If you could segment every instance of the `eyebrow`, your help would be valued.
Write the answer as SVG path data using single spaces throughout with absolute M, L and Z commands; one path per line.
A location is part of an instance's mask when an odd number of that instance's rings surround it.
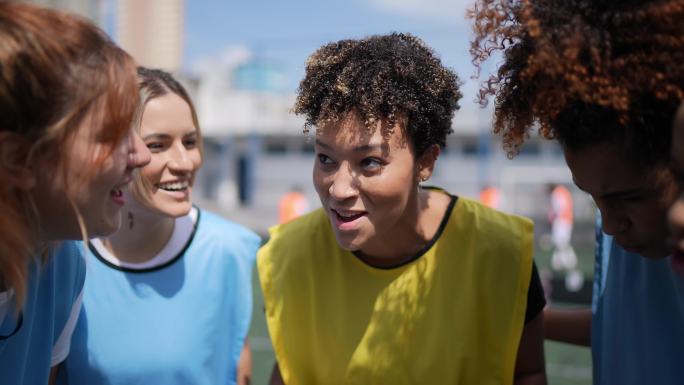
M 640 194 L 649 191 L 644 188 L 633 188 L 630 189 L 614 191 L 602 194 L 599 198 L 606 199 L 618 199 L 631 196 Z M 573 179 L 573 183 L 582 191 L 588 194 L 590 194 L 576 182 Z
M 164 133 L 153 133 L 148 135 L 147 135 L 142 138 L 143 140 L 154 139 L 158 139 L 156 140 L 167 138 L 171 136 L 171 135 Z M 185 137 L 192 136 L 196 136 L 198 131 L 194 130 L 192 131 L 188 131 L 181 136 Z
M 351 150 L 354 152 L 365 152 L 374 150 L 379 149 L 383 149 L 386 145 L 382 143 L 369 143 L 371 144 L 366 144 L 356 147 Z M 319 146 L 329 150 L 334 150 L 333 146 L 325 143 L 318 139 L 316 139 L 315 142 Z

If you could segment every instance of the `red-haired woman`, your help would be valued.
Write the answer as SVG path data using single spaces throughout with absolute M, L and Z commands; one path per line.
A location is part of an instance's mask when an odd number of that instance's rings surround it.
M 130 129 L 137 105 L 135 66 L 131 58 L 108 39 L 104 33 L 87 21 L 65 13 L 10 2 L 0 4 L 0 115 L 3 123 L 0 128 L 0 177 L 4 181 L 0 192 L 0 323 L 0 379 L 6 384 L 43 384 L 48 382 L 50 368 L 63 361 L 69 351 L 70 337 L 78 313 L 85 270 L 79 250 L 74 242 L 55 242 L 112 233 L 120 225 L 120 210 L 124 203 L 121 189 L 130 183 L 132 170 L 149 162 L 149 152 Z

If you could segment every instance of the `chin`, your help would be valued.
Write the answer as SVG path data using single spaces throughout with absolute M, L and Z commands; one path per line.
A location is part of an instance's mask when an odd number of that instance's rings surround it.
M 352 252 L 359 250 L 362 247 L 357 243 L 359 242 L 354 242 L 354 240 L 345 239 L 336 234 L 336 240 L 339 246 L 343 249 Z
M 649 259 L 661 259 L 666 258 L 669 254 L 670 256 L 670 250 L 663 249 L 657 248 L 653 248 L 649 249 L 644 249 L 639 252 L 639 254 Z
M 175 218 L 184 216 L 188 214 L 192 208 L 192 203 L 186 203 L 188 204 L 176 205 L 171 207 L 167 207 L 160 210 L 164 215 Z
M 121 223 L 121 215 L 119 214 L 112 218 L 106 218 L 97 224 L 99 226 L 87 227 L 87 234 L 88 238 L 101 237 L 107 236 L 112 234 L 119 230 Z

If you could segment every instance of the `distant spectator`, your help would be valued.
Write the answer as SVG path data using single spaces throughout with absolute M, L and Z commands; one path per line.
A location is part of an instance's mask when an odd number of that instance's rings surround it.
M 501 194 L 500 189 L 494 186 L 488 185 L 480 191 L 479 200 L 485 205 L 489 207 L 494 209 L 501 210 L 502 206 L 502 198 Z
M 279 201 L 278 207 L 279 213 L 279 223 L 282 224 L 290 221 L 309 211 L 309 203 L 307 198 L 304 194 L 299 186 L 293 186 Z

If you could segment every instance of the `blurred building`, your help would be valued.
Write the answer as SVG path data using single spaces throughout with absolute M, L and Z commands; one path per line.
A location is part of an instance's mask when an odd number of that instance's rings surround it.
M 196 72 L 192 81 L 193 93 L 205 141 L 205 162 L 197 186 L 204 198 L 217 203 L 232 213 L 241 206 L 249 208 L 241 221 L 255 229 L 264 229 L 263 221 L 277 222 L 278 200 L 294 184 L 301 186 L 310 202 L 317 202 L 318 198 L 310 180 L 313 161 L 313 133 L 303 134 L 304 119 L 291 113 L 296 95 L 286 86 L 285 71 L 276 60 L 260 57 L 245 49 L 234 49 L 221 57 L 204 63 Z M 546 206 L 538 203 L 545 202 L 546 193 L 544 186 L 548 183 L 573 183 L 558 144 L 532 135 L 513 160 L 508 159 L 497 136 L 492 135 L 490 123 L 491 111 L 483 111 L 473 104 L 465 103 L 464 108 L 456 112 L 453 122 L 454 133 L 450 136 L 432 177 L 426 184 L 436 185 L 463 196 L 477 198 L 480 190 L 487 185 L 497 185 L 502 195 L 503 210 L 538 218 L 546 218 Z M 592 202 L 577 190 L 577 217 L 591 221 L 594 214 Z
M 106 0 L 26 0 L 25 2 L 37 5 L 54 8 L 77 13 L 92 20 L 92 21 L 101 26 L 104 24 L 105 18 L 105 14 Z
M 172 72 L 178 72 L 181 66 L 183 52 L 185 7 L 184 0 L 117 0 L 115 28 L 115 38 L 120 45 L 134 57 L 139 64 L 149 67 L 162 69 Z

